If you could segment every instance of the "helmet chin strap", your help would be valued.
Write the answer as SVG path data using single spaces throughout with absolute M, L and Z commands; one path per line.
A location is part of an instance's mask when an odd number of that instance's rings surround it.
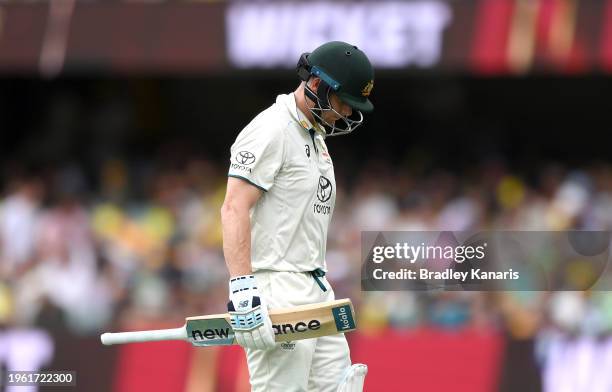
M 325 129 L 325 136 L 335 136 L 347 134 L 355 130 L 360 125 L 363 123 L 363 114 L 359 111 L 355 111 L 359 117 L 357 120 L 353 120 L 337 112 L 332 106 L 330 101 L 331 87 L 325 82 L 321 80 L 316 93 L 308 85 L 308 83 L 305 84 L 304 92 L 305 96 L 315 103 L 314 107 L 309 109 L 318 124 L 319 124 Z M 340 119 L 332 123 L 327 122 L 323 118 L 324 113 L 332 111 Z M 340 121 L 344 126 L 340 127 L 335 124 Z

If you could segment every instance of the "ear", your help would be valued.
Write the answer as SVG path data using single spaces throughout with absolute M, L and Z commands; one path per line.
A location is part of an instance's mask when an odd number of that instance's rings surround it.
M 319 86 L 321 79 L 317 77 L 312 77 L 308 82 L 309 87 L 314 91 L 316 92 Z

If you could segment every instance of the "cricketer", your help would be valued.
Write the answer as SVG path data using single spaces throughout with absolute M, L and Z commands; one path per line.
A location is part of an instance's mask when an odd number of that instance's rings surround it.
M 367 368 L 364 364 L 351 364 L 348 344 L 343 334 L 295 341 L 290 344 L 275 343 L 268 308 L 283 308 L 334 300 L 334 292 L 326 278 L 326 243 L 328 228 L 334 209 L 336 190 L 333 164 L 325 142 L 326 137 L 351 133 L 363 122 L 363 114 L 374 110 L 369 96 L 373 87 L 374 71 L 366 55 L 358 47 L 343 42 L 336 41 L 326 43 L 300 57 L 296 70 L 301 82 L 293 93 L 278 96 L 275 103 L 255 117 L 239 134 L 231 148 L 231 156 L 226 195 L 221 211 L 223 230 L 223 247 L 226 263 L 230 273 L 228 310 L 237 341 L 245 349 L 252 391 L 362 391 Z

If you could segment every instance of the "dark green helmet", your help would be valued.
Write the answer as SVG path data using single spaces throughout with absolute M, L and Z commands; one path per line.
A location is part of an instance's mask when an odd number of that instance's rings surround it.
M 374 83 L 374 73 L 370 62 L 365 54 L 356 46 L 341 41 L 333 41 L 324 44 L 315 49 L 312 53 L 304 53 L 299 60 L 297 67 L 297 71 L 299 78 L 306 82 L 313 76 L 321 79 L 317 91 L 313 91 L 307 83 L 305 87 L 305 95 L 316 104 L 310 110 L 320 124 L 325 127 L 327 136 L 346 134 L 351 132 L 363 123 L 363 112 L 369 112 L 373 111 L 373 105 L 369 99 Z M 334 110 L 330 102 L 330 97 L 332 93 L 337 95 L 342 101 L 353 109 L 353 114 L 349 117 L 343 116 Z M 339 126 L 335 123 L 327 123 L 323 118 L 323 112 L 332 110 L 340 117 L 345 126 Z
M 324 44 L 315 49 L 308 57 L 309 65 L 314 68 L 310 74 L 321 77 L 330 85 L 339 98 L 354 109 L 364 112 L 369 112 L 373 111 L 373 105 L 368 98 L 373 87 L 374 79 L 374 74 L 372 66 L 365 53 L 356 46 L 341 41 L 333 41 Z M 332 79 L 336 84 L 327 80 L 325 76 Z M 321 75 L 316 75 L 318 70 Z

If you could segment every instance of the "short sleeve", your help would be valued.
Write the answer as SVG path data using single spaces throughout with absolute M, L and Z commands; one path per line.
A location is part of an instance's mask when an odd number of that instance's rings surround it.
M 240 133 L 231 148 L 230 166 L 228 176 L 242 179 L 263 190 L 268 191 L 273 186 L 275 177 L 283 163 L 284 147 L 284 142 L 283 133 L 276 129 L 271 129 L 261 125 L 249 125 Z

